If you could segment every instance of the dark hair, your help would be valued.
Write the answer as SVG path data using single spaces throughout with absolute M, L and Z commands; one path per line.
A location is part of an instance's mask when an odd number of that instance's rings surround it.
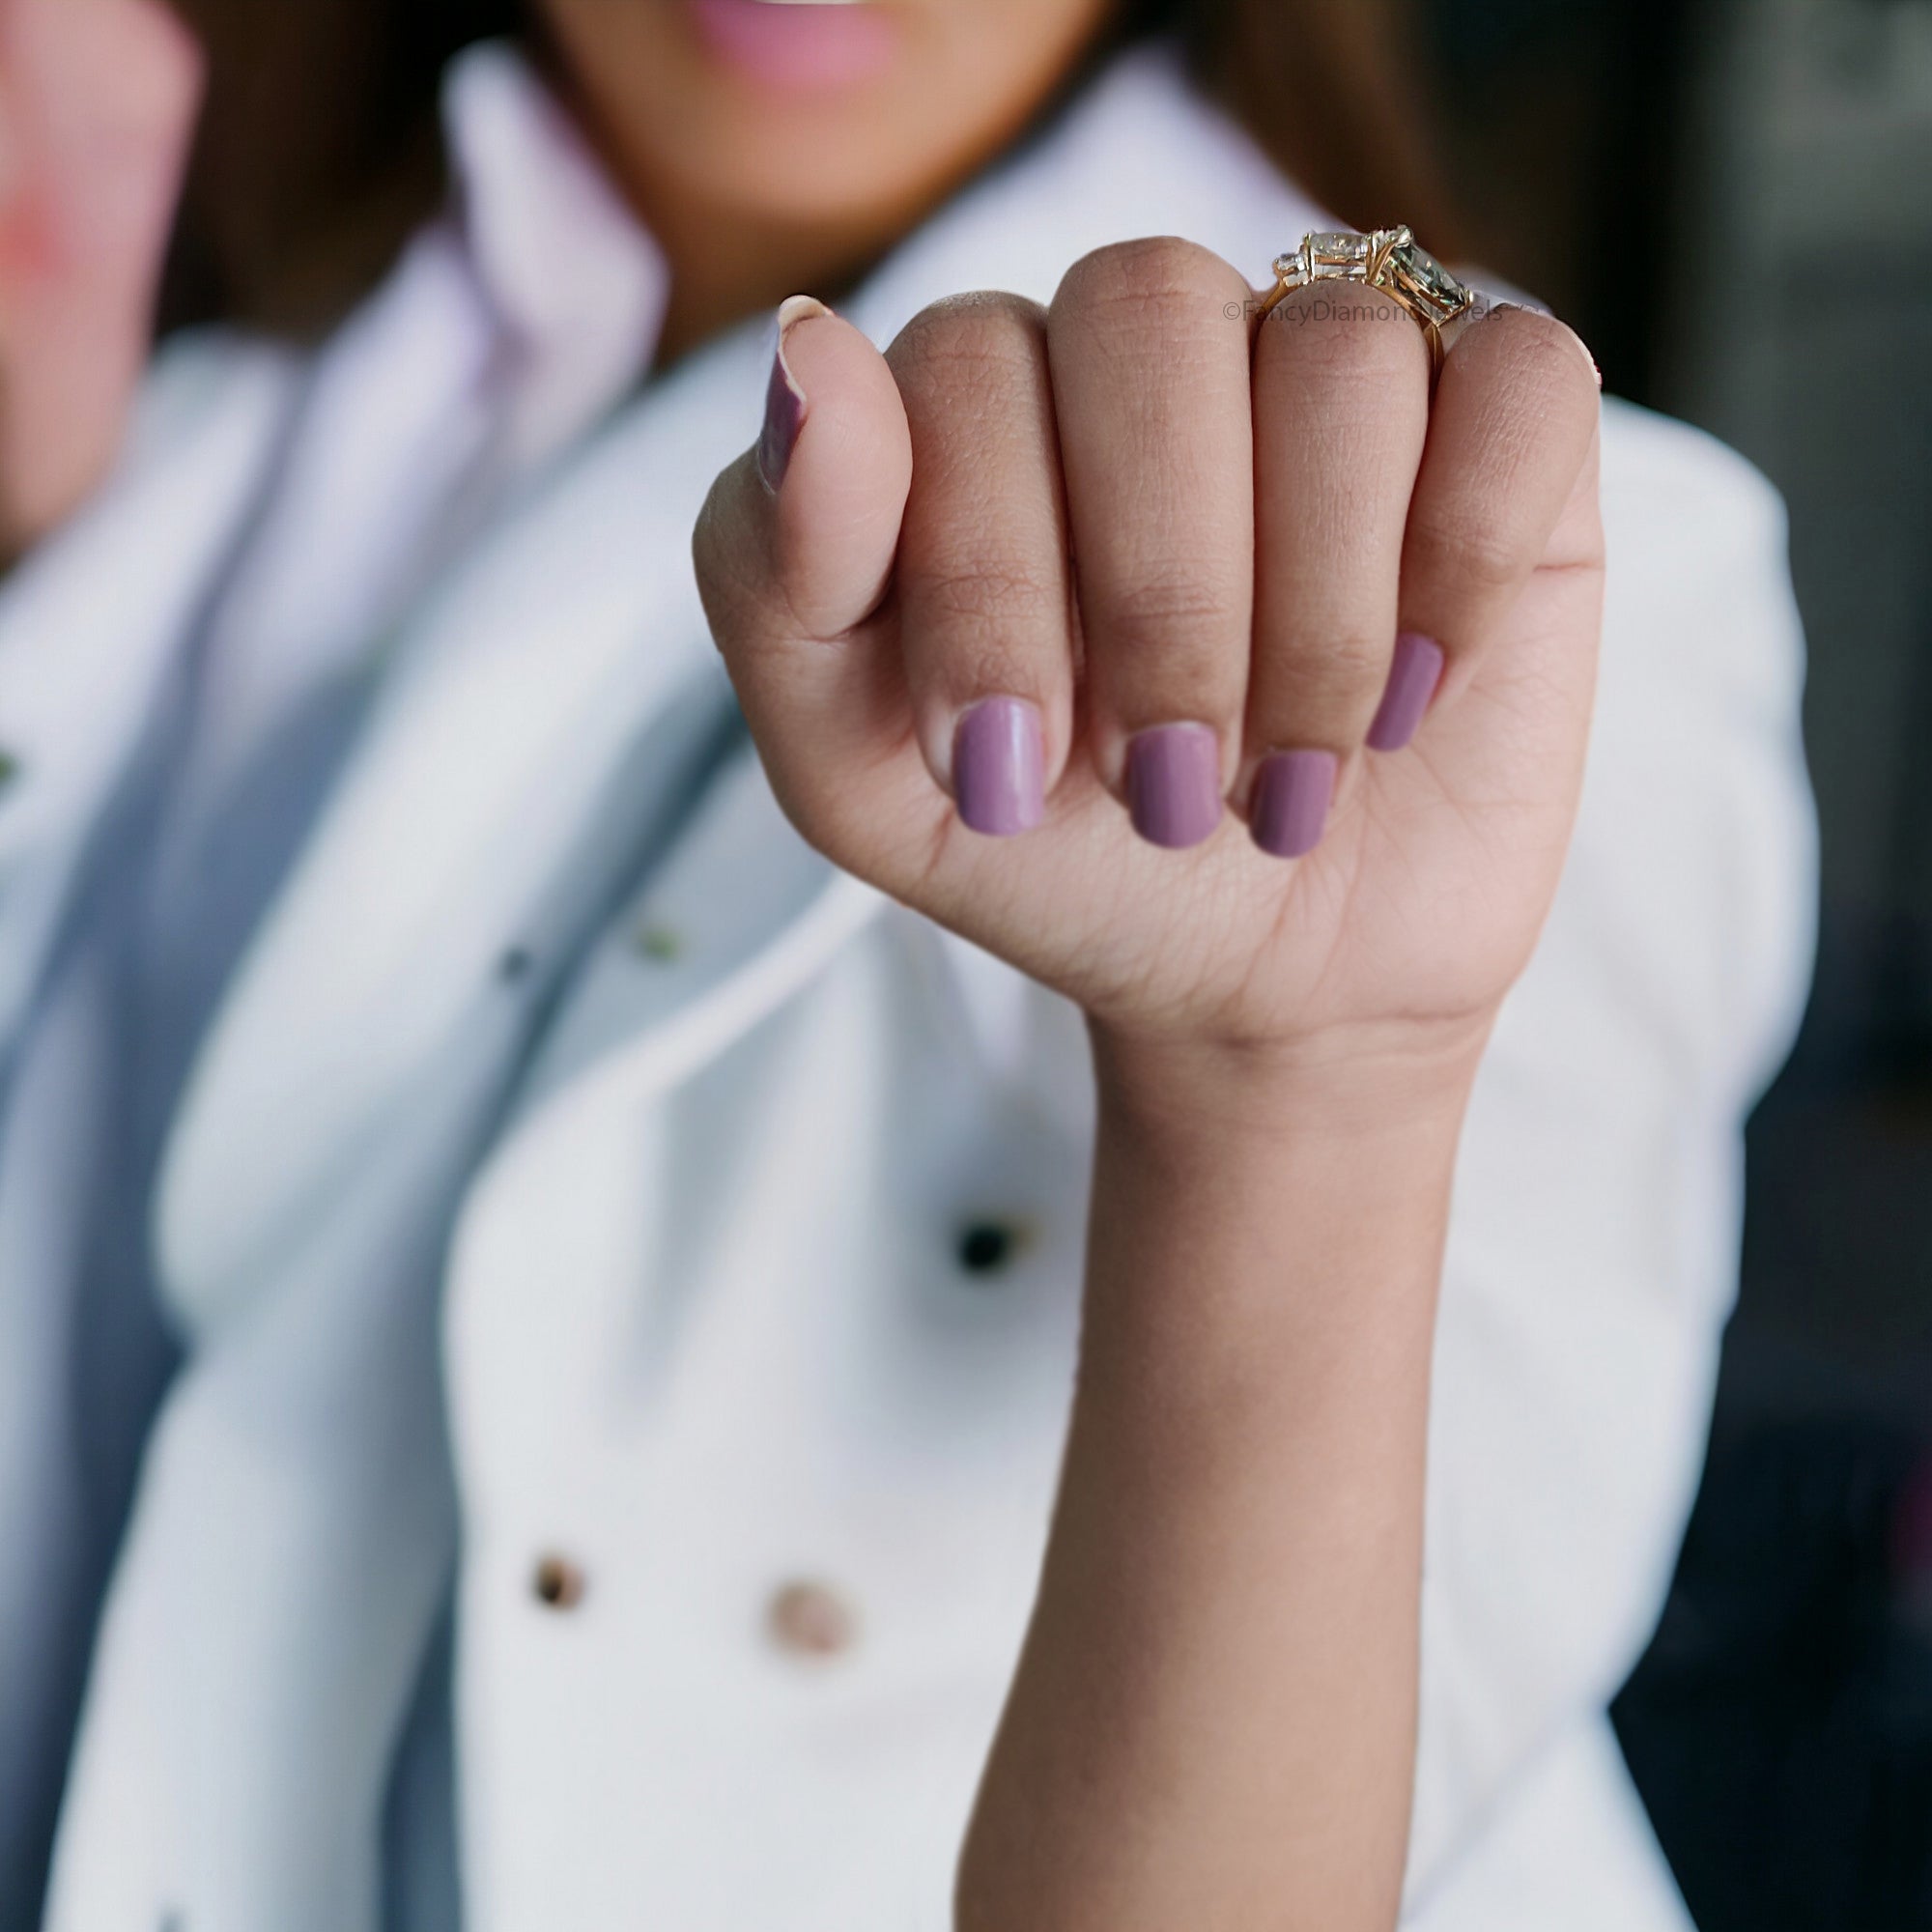
M 375 281 L 442 191 L 437 99 L 442 67 L 465 44 L 522 26 L 520 0 L 174 0 L 208 50 L 210 88 L 162 303 L 164 324 L 225 317 L 305 334 L 327 325 Z M 1182 36 L 1201 83 L 1246 124 L 1291 176 L 1339 217 L 1364 227 L 1406 218 L 1441 252 L 1453 252 L 1457 239 L 1435 159 L 1397 0 L 1139 0 L 1122 14 L 1113 40 L 1164 29 Z

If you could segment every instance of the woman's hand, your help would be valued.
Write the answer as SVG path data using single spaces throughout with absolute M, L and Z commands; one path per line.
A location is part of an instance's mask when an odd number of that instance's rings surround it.
M 1010 296 L 970 296 L 927 309 L 880 356 L 853 327 L 807 301 L 789 303 L 765 438 L 719 479 L 696 532 L 697 570 L 711 619 L 778 795 L 803 834 L 838 863 L 1064 992 L 1093 1016 L 1106 1073 L 1168 1094 L 1227 1065 L 1321 1073 L 1473 1061 L 1498 1001 L 1528 957 L 1557 879 L 1578 786 L 1592 696 L 1603 556 L 1596 496 L 1597 388 L 1586 351 L 1564 326 L 1531 310 L 1498 310 L 1464 328 L 1432 398 L 1422 331 L 1392 305 L 1318 315 L 1288 303 L 1258 327 L 1243 278 L 1200 247 L 1161 239 L 1101 250 L 1071 269 L 1048 312 Z
M 1590 712 L 1603 564 L 1596 498 L 1597 390 L 1587 354 L 1560 324 L 1520 309 L 1479 320 L 1450 351 L 1432 408 L 1424 339 L 1406 315 L 1282 308 L 1256 331 L 1241 277 L 1199 248 L 1166 240 L 1103 250 L 1072 269 L 1048 313 L 1008 297 L 971 297 L 923 313 L 882 357 L 839 320 L 789 304 L 765 436 L 715 487 L 696 539 L 706 606 L 777 792 L 802 832 L 837 862 L 1081 1002 L 1093 1019 L 1101 1094 L 1081 1355 L 1058 1506 L 1031 1628 L 960 1861 L 958 1932 L 1236 1932 L 1272 1924 L 1386 1932 L 1398 1916 L 1413 1755 L 1424 1451 L 1435 1294 L 1463 1106 L 1494 1009 L 1532 950 L 1568 841 Z
M 156 0 L 0 0 L 0 563 L 33 544 L 81 502 L 112 464 L 149 348 L 156 285 L 200 90 L 200 58 L 187 33 Z

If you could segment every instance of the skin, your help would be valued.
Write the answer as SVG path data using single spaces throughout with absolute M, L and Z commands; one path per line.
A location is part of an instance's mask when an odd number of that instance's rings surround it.
M 528 0 L 539 55 L 672 264 L 672 296 L 657 355 L 664 366 L 714 332 L 806 284 L 834 293 L 1008 144 L 1053 92 L 1106 22 L 1112 0 L 907 0 L 894 66 L 856 88 L 788 97 L 753 84 L 709 53 L 676 0 Z M 203 81 L 198 50 L 161 0 L 0 0 L 0 566 L 72 514 L 112 466 L 149 345 L 158 275 Z
M 883 354 L 836 315 L 809 312 L 785 332 L 781 385 L 804 410 L 787 463 L 769 476 L 750 450 L 717 479 L 695 538 L 710 620 L 777 791 L 799 831 L 838 864 L 1079 1003 L 1090 1017 L 1099 1107 L 1080 1375 L 1040 1595 L 959 1864 L 958 1932 L 1142 1932 L 1388 1928 L 1398 1913 L 1412 1766 L 1428 1372 L 1455 1153 L 1471 1084 L 1500 1002 L 1534 948 L 1571 834 L 1590 711 L 1602 596 L 1595 383 L 1579 342 L 1547 316 L 1501 310 L 1462 333 L 1432 394 L 1421 335 L 1406 319 L 1335 313 L 1290 327 L 1230 320 L 1253 299 L 1236 269 L 1181 241 L 1148 239 L 1072 263 L 1049 310 L 1004 296 L 966 296 L 925 311 Z M 853 99 L 765 99 L 699 50 L 669 0 L 544 0 L 553 63 L 612 170 L 667 247 L 675 285 L 666 356 L 801 285 L 833 293 L 1024 125 L 1100 25 L 1100 0 L 910 0 L 898 65 Z M 145 347 L 155 270 L 199 79 L 193 55 L 148 0 L 0 0 L 0 232 L 51 243 L 0 256 L 0 492 L 20 543 L 67 515 L 109 461 Z M 965 710 L 996 696 L 1033 704 L 1044 733 L 1045 818 L 1013 838 L 970 832 L 953 807 L 952 735 Z M 1184 721 L 1213 731 L 1229 812 L 1206 842 L 1176 852 L 1141 840 L 1122 807 L 1126 744 L 1141 729 Z M 1298 861 L 1264 854 L 1241 825 L 1261 757 L 1293 748 L 1334 752 L 1342 774 L 1322 841 Z M 1439 639 L 1449 668 L 1420 734 L 1399 753 L 1363 749 L 1402 630 Z M 86 33 L 113 28 L 120 59 L 85 58 Z
M 1410 320 L 1349 314 L 1246 330 L 1224 314 L 1250 295 L 1234 268 L 1187 242 L 1154 239 L 1110 248 L 1071 266 L 1049 311 L 1007 296 L 953 299 L 918 316 L 885 355 L 829 312 L 793 321 L 781 353 L 806 414 L 776 490 L 750 451 L 718 479 L 696 536 L 698 575 L 717 636 L 778 794 L 805 837 L 849 869 L 1080 1003 L 1090 1018 L 1100 1101 L 1081 1364 L 1062 1489 L 1034 1621 L 960 1864 L 960 1932 L 1391 1926 L 1398 1911 L 1412 1765 L 1427 1376 L 1454 1154 L 1472 1080 L 1501 999 L 1527 960 L 1549 905 L 1574 817 L 1592 697 L 1602 593 L 1597 391 L 1586 352 L 1560 322 L 1518 308 L 1476 322 L 1451 349 L 1432 403 L 1424 340 Z M 1236 805 L 1261 753 L 1315 746 L 1340 754 L 1343 778 L 1324 839 L 1297 862 L 1264 854 L 1232 810 L 1206 842 L 1177 853 L 1138 838 L 1122 802 L 1123 746 L 1134 731 L 1181 720 L 1212 726 Z M 968 831 L 949 796 L 953 722 L 997 696 L 1028 699 L 1044 719 L 1048 802 L 1040 825 L 1008 839 Z M 1398 753 L 1363 749 L 1401 629 L 1440 639 L 1451 668 L 1419 736 Z
M 29 546 L 77 509 L 113 461 L 147 355 L 156 281 L 201 86 L 199 53 L 172 17 L 146 0 L 0 0 L 0 563 Z
M 672 299 L 659 356 L 666 362 L 721 327 L 804 285 L 830 294 L 916 223 L 1023 128 L 1105 22 L 1112 0 L 901 0 L 892 8 L 901 29 L 895 62 L 875 78 L 829 93 L 782 93 L 751 82 L 710 54 L 677 0 L 535 0 L 562 74 L 607 160 L 674 264 Z

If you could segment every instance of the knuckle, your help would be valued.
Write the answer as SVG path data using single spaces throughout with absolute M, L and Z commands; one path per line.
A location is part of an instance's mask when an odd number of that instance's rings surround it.
M 1504 348 L 1511 356 L 1529 364 L 1547 363 L 1551 366 L 1576 356 L 1571 329 L 1550 313 L 1516 304 L 1502 308 L 1488 319 L 1495 326 L 1490 331 L 1492 343 Z
M 691 549 L 696 589 L 715 644 L 729 658 L 754 652 L 776 637 L 809 638 L 810 627 L 795 607 L 782 575 L 774 570 L 770 546 L 761 538 L 749 498 L 763 486 L 757 482 L 749 451 L 715 478 L 693 529 Z
M 1066 272 L 1054 306 L 1080 315 L 1095 327 L 1109 332 L 1210 314 L 1218 320 L 1234 272 L 1205 246 L 1176 237 L 1155 237 L 1110 244 L 1084 256 Z
M 930 305 L 909 321 L 888 352 L 887 360 L 896 379 L 904 384 L 1004 389 L 1018 384 L 1033 386 L 1043 364 L 1044 314 L 1037 302 L 996 291 L 955 296 Z
M 1546 407 L 1567 396 L 1595 408 L 1596 387 L 1588 370 L 1589 355 L 1572 328 L 1550 314 L 1520 307 L 1498 309 L 1470 339 L 1470 347 L 1481 345 L 1488 367 L 1485 373 L 1521 398 Z
M 956 563 L 932 579 L 921 596 L 926 620 L 953 624 L 969 635 L 1037 634 L 1055 628 L 1064 629 L 1067 612 L 1067 589 L 1052 571 L 1024 561 L 975 560 Z
M 1269 667 L 1269 683 L 1278 685 L 1294 719 L 1317 724 L 1350 719 L 1371 707 L 1386 680 L 1389 639 L 1355 631 L 1328 639 L 1320 649 L 1287 653 Z
M 1485 592 L 1507 591 L 1524 573 L 1524 562 L 1510 531 L 1494 522 L 1463 513 L 1444 513 L 1420 518 L 1409 529 L 1404 574 L 1438 583 L 1454 583 Z
M 1126 649 L 1156 651 L 1165 656 L 1218 648 L 1230 636 L 1245 633 L 1249 620 L 1248 602 L 1232 580 L 1199 568 L 1159 573 L 1144 577 L 1115 589 L 1099 620 L 1114 641 Z
M 953 643 L 925 667 L 927 681 L 960 703 L 999 695 L 1038 697 L 1043 688 L 1050 685 L 1056 668 L 1052 662 L 1012 650 L 1007 641 L 977 640 Z

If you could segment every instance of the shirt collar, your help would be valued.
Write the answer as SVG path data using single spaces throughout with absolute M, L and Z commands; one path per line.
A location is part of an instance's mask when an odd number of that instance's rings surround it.
M 444 82 L 443 112 L 459 221 L 479 284 L 515 352 L 543 368 L 548 414 L 594 416 L 648 369 L 661 331 L 669 291 L 668 268 L 660 248 L 622 198 L 564 109 L 511 43 L 497 41 L 474 44 L 452 62 Z

